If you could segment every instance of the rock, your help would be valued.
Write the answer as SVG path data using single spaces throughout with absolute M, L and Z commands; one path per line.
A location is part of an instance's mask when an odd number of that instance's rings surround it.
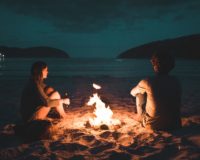
M 109 130 L 109 127 L 106 125 L 104 124 L 100 126 L 100 129 L 103 130 Z

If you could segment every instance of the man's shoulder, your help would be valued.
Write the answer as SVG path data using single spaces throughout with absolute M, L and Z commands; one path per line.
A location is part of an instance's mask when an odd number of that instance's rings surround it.
M 149 76 L 144 78 L 139 82 L 146 83 L 151 83 L 149 82 L 153 81 L 154 77 L 153 76 Z
M 145 78 L 141 80 L 140 79 L 139 86 L 146 86 L 146 87 L 150 85 L 152 80 L 151 79 L 150 77 L 147 77 Z

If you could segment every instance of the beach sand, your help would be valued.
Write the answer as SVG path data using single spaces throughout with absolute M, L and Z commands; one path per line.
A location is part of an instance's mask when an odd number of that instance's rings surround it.
M 13 134 L 12 130 L 12 126 L 21 122 L 19 111 L 20 96 L 23 87 L 27 80 L 26 78 L 13 78 L 1 79 L 0 104 L 0 159 L 4 160 L 17 159 L 19 160 L 24 159 L 51 159 L 56 160 L 69 159 L 73 160 L 94 159 L 100 159 L 98 160 L 109 159 L 113 160 L 140 159 L 200 159 L 200 84 L 200 79 L 195 78 L 181 77 L 183 89 L 182 107 L 181 112 L 183 128 L 172 132 L 156 132 L 145 130 L 133 117 L 135 113 L 135 104 L 134 100 L 129 93 L 132 87 L 134 87 L 142 77 L 126 78 L 98 77 L 50 77 L 48 83 L 55 87 L 63 96 L 66 91 L 71 101 L 71 105 L 65 110 L 68 116 L 64 119 L 56 121 L 51 131 L 52 135 L 51 139 L 31 142 L 25 142 L 21 139 Z M 113 118 L 117 118 L 121 121 L 121 125 L 111 126 L 108 129 L 104 128 L 87 126 L 86 124 L 89 118 L 93 116 L 94 106 L 87 106 L 87 102 L 94 92 L 98 92 L 101 98 L 113 111 Z M 92 88 L 92 82 L 102 85 L 102 89 L 98 91 Z

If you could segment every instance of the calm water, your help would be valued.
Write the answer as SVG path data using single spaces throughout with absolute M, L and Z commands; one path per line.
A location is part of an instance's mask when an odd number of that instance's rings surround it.
M 54 59 L 42 59 L 48 64 L 49 68 L 49 76 L 69 76 L 67 77 L 74 76 L 101 76 L 122 77 L 137 77 L 149 75 L 153 75 L 152 67 L 149 60 L 132 60 L 110 59 Z M 24 77 L 29 75 L 31 64 L 38 59 L 31 59 L 12 58 L 6 59 L 0 61 L 0 78 L 13 77 Z M 178 76 L 183 77 L 200 77 L 200 61 L 194 60 L 176 60 L 176 66 L 172 73 Z

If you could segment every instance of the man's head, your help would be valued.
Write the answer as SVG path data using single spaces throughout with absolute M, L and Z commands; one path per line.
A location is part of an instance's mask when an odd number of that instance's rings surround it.
M 167 53 L 163 52 L 161 53 L 156 53 L 152 55 L 151 62 L 153 66 L 153 68 L 156 74 L 167 74 L 173 69 L 175 65 L 175 61 L 173 57 L 171 57 L 173 56 Z

